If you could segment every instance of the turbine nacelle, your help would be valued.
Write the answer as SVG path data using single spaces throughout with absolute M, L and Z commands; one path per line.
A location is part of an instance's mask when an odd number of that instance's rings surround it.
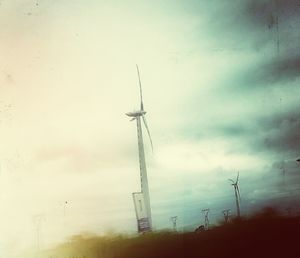
M 146 111 L 141 110 L 139 111 L 129 112 L 125 114 L 130 117 L 135 117 L 142 116 L 146 114 Z

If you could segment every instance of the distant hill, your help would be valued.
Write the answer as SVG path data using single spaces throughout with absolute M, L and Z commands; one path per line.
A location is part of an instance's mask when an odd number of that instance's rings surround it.
M 50 258 L 174 258 L 178 257 L 183 258 L 191 258 L 202 257 L 206 258 L 215 257 L 234 257 L 245 258 L 249 257 L 253 258 L 262 257 L 264 258 L 279 257 L 283 258 L 294 257 L 300 258 L 300 217 L 280 217 L 272 209 L 266 209 L 261 213 L 256 215 L 249 219 L 234 220 L 226 224 L 204 231 L 198 233 L 192 232 L 181 233 L 167 232 L 155 232 L 137 236 L 126 236 L 122 235 L 101 237 L 75 236 L 68 242 L 63 244 L 52 250 L 48 250 L 42 253 L 37 257 Z

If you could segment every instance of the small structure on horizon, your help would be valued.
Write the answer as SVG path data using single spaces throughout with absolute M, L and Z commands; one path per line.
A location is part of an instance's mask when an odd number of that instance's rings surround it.
M 173 217 L 170 217 L 170 219 L 172 223 L 173 227 L 173 231 L 177 231 L 177 218 L 179 217 L 175 216 L 171 216 Z
M 202 211 L 204 214 L 204 229 L 207 230 L 209 229 L 209 217 L 208 217 L 210 209 L 203 209 Z
M 229 215 L 230 209 L 226 209 L 222 211 L 224 217 L 225 223 L 228 223 L 229 219 Z

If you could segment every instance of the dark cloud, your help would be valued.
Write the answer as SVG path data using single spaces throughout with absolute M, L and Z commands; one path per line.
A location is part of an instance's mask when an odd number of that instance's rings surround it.
M 300 152 L 300 111 L 294 111 L 296 112 L 287 113 L 283 115 L 279 115 L 274 117 L 259 119 L 260 128 L 264 131 L 264 136 L 263 145 L 266 149 L 271 150 L 278 152 Z
M 292 184 L 298 182 L 296 181 L 300 182 L 300 165 L 297 161 L 297 156 L 293 156 L 286 159 L 277 160 L 272 164 L 271 169 L 271 173 L 277 172 L 278 175 L 284 176 L 293 180 L 294 181 L 289 182 L 289 184 Z
M 300 5 L 300 0 L 246 0 L 242 1 L 231 1 L 231 8 L 227 10 L 231 13 L 232 23 L 238 23 L 238 26 L 243 26 L 245 30 L 244 31 L 245 33 L 249 33 L 248 29 L 255 30 L 258 32 L 263 32 L 267 29 L 284 30 L 286 29 L 286 25 L 290 25 L 294 23 L 299 19 Z
M 277 56 L 281 58 L 281 61 L 291 60 L 292 62 L 294 56 L 300 56 L 300 52 L 298 46 L 300 43 L 300 34 L 299 30 L 300 22 L 300 0 L 247 0 L 244 9 L 244 20 L 246 24 L 251 25 L 252 29 L 257 31 L 254 41 L 257 40 L 264 40 L 267 42 L 273 41 L 274 53 L 277 52 Z M 269 31 L 268 38 L 264 37 L 267 31 Z M 260 29 L 264 28 L 264 30 Z
M 292 19 L 292 17 L 299 15 L 299 10 L 297 10 L 297 7 L 300 7 L 300 0 L 246 0 L 245 5 L 244 12 L 246 16 L 244 17 L 258 26 L 264 25 L 270 28 L 275 27 L 278 22 Z
M 211 44 L 215 47 L 215 44 L 225 47 L 241 46 L 241 50 L 245 47 L 257 56 L 256 60 L 252 59 L 248 62 L 244 60 L 228 74 L 226 79 L 219 82 L 218 94 L 223 103 L 242 101 L 248 93 L 246 89 L 254 92 L 249 98 L 253 98 L 253 103 L 260 101 L 271 104 L 279 101 L 280 95 L 277 100 L 268 97 L 268 91 L 272 91 L 271 96 L 277 96 L 286 89 L 284 96 L 287 104 L 289 100 L 289 91 L 293 88 L 291 92 L 295 92 L 296 82 L 300 76 L 300 29 L 300 0 L 246 0 L 226 1 L 214 0 L 190 5 L 190 12 L 201 12 L 206 20 L 209 36 L 213 39 Z M 271 110 L 263 110 L 257 109 L 257 113 L 253 113 L 251 119 L 238 115 L 236 119 L 232 117 L 206 122 L 205 131 L 203 124 L 198 127 L 197 122 L 189 126 L 188 134 L 196 138 L 235 137 L 242 143 L 244 150 L 248 148 L 249 152 L 277 152 L 281 154 L 285 152 L 294 153 L 300 152 L 300 111 L 299 106 L 278 115 Z M 278 39 L 280 44 L 279 52 L 277 52 L 276 45 Z M 279 92 L 271 90 L 280 86 Z M 219 117 L 212 113 L 211 117 Z M 261 48 L 262 56 L 258 55 Z M 201 133 L 198 128 L 202 128 Z
M 246 89 L 256 89 L 257 87 L 272 86 L 279 82 L 289 82 L 296 79 L 300 76 L 300 50 L 298 46 L 300 45 L 300 33 L 299 29 L 300 23 L 300 0 L 246 0 L 240 2 L 239 7 L 227 10 L 231 17 L 232 26 L 228 27 L 228 25 L 224 26 L 223 29 L 230 28 L 228 29 L 230 36 L 234 39 L 240 38 L 239 43 L 243 45 L 245 40 L 249 42 L 257 50 L 264 46 L 273 51 L 273 55 L 263 55 L 256 63 L 244 66 L 234 75 L 234 79 L 238 79 L 238 83 L 234 84 L 236 88 Z M 266 45 L 266 44 L 273 40 L 272 44 Z
M 247 67 L 243 67 L 242 70 L 237 71 L 233 76 L 232 80 L 236 83 L 230 83 L 235 89 L 239 89 L 243 90 L 247 89 L 252 90 L 256 90 L 262 87 L 276 87 L 284 85 L 286 87 L 293 85 L 289 84 L 300 77 L 300 53 L 299 55 L 289 56 L 284 57 L 280 58 L 273 58 L 266 61 L 264 60 Z
M 245 49 L 258 53 L 262 53 L 255 62 L 244 63 L 228 77 L 228 81 L 222 81 L 223 90 L 229 90 L 223 85 L 229 85 L 235 89 L 248 90 L 256 90 L 260 87 L 273 86 L 277 83 L 290 82 L 296 79 L 300 76 L 300 35 L 300 0 L 237 0 L 227 1 L 215 0 L 207 2 L 189 1 L 185 2 L 183 10 L 201 17 L 201 21 L 205 20 L 207 28 L 204 32 L 208 34 L 209 45 L 213 51 L 220 50 L 242 51 Z M 195 31 L 203 41 L 203 29 L 196 26 Z
M 281 80 L 286 79 L 293 79 L 299 76 L 300 76 L 300 55 L 298 56 L 294 56 L 282 59 L 278 62 L 273 63 L 273 65 L 269 65 L 269 75 L 273 75 L 274 78 L 278 80 L 281 79 Z
M 299 30 L 300 22 L 300 0 L 241 0 L 223 1 L 217 0 L 203 3 L 198 5 L 190 4 L 190 12 L 200 12 L 202 17 L 206 20 L 207 32 L 209 36 L 215 40 L 211 45 L 213 49 L 225 49 L 235 51 L 245 49 L 250 49 L 257 51 L 272 47 L 275 55 L 278 50 L 282 56 L 291 55 L 296 51 L 300 55 L 296 42 L 300 43 L 300 34 Z M 199 29 L 198 33 L 202 38 L 203 34 L 203 29 Z M 279 49 L 276 48 L 278 43 Z
M 280 156 L 284 155 L 299 156 L 300 158 L 300 107 L 295 106 L 293 110 L 288 110 L 283 113 L 274 113 L 267 115 L 263 114 L 243 119 L 234 119 L 230 121 L 222 120 L 204 125 L 199 126 L 197 130 L 187 130 L 189 135 L 197 139 L 212 139 L 217 138 L 234 139 L 238 144 L 233 144 L 230 151 L 245 152 L 254 154 L 263 153 L 261 152 L 276 154 Z M 199 132 L 199 128 L 201 128 L 201 135 Z
M 218 1 L 211 1 L 200 4 L 189 4 L 189 12 L 199 11 L 206 18 L 208 33 L 213 37 L 218 39 L 215 44 L 227 48 L 237 47 L 246 48 L 251 48 L 259 50 L 267 45 L 270 41 L 274 41 L 274 49 L 276 48 L 278 36 L 281 43 L 287 45 L 285 39 L 287 39 L 286 31 L 290 34 L 298 33 L 300 5 L 299 1 L 295 0 L 248 0 L 222 1 Z
M 245 128 L 245 126 L 244 125 L 230 124 L 228 125 L 224 125 L 218 128 L 217 129 L 218 132 L 224 135 L 229 136 L 235 136 L 233 137 L 244 135 L 250 129 Z
M 273 114 L 269 116 L 262 116 L 249 122 L 250 119 L 246 121 L 233 122 L 232 125 L 220 126 L 214 129 L 214 133 L 217 132 L 225 137 L 234 137 L 247 144 L 242 144 L 252 152 L 269 152 L 276 153 L 279 155 L 283 154 L 300 156 L 300 113 L 300 109 L 280 114 Z
M 252 122 L 246 121 L 240 121 L 238 126 L 236 121 L 232 125 L 220 126 L 214 129 L 214 133 L 217 132 L 225 137 L 235 137 L 246 144 L 241 144 L 244 146 L 251 152 L 269 152 L 276 153 L 279 155 L 284 155 L 282 154 L 300 156 L 300 111 L 295 110 L 281 114 L 273 114 L 269 116 L 262 116 L 256 119 L 253 119 Z
M 271 29 L 271 28 L 276 26 L 278 19 L 277 20 L 278 14 L 278 10 L 277 6 L 274 1 L 259 1 L 251 0 L 253 1 L 248 1 L 248 3 L 246 3 L 244 11 L 246 15 L 245 17 L 254 24 L 258 26 L 264 25 Z

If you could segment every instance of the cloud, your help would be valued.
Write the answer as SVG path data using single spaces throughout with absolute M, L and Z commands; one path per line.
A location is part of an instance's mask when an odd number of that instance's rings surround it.
M 299 81 L 300 71 L 300 55 L 295 54 L 292 56 L 270 57 L 265 60 L 257 59 L 256 61 L 238 69 L 228 78 L 226 84 L 231 85 L 228 90 L 231 91 L 235 90 L 241 93 L 245 92 L 245 90 L 251 92 L 255 91 L 262 92 L 266 90 L 266 89 L 270 90 L 272 88 L 280 88 L 284 87 L 287 91 L 293 87 L 297 87 L 297 82 Z
M 220 85 L 231 93 L 233 90 L 257 90 L 267 87 L 278 87 L 280 83 L 285 83 L 285 87 L 292 86 L 287 84 L 294 80 L 298 79 L 300 72 L 299 66 L 300 52 L 298 46 L 300 43 L 300 34 L 297 28 L 300 26 L 299 9 L 300 9 L 299 2 L 294 0 L 283 1 L 271 1 L 246 0 L 242 1 L 231 1 L 225 4 L 218 1 L 207 5 L 209 12 L 203 14 L 206 18 L 204 34 L 207 34 L 210 42 L 217 45 L 210 49 L 212 52 L 214 49 L 225 50 L 231 50 L 226 54 L 233 56 L 237 55 L 241 56 L 242 52 L 248 52 L 252 54 L 247 61 L 241 60 L 233 71 L 229 71 L 226 78 Z M 277 42 L 280 46 L 277 52 Z M 279 24 L 277 28 L 277 15 Z M 278 7 L 276 6 L 276 2 L 278 2 Z
M 271 117 L 267 117 L 259 119 L 258 122 L 262 131 L 264 136 L 263 147 L 269 150 L 280 153 L 295 153 L 300 152 L 300 134 L 299 130 L 300 126 L 300 113 L 298 109 L 291 112 L 285 112 L 284 114 L 280 114 L 276 116 Z
M 246 14 L 245 18 L 258 26 L 265 25 L 269 28 L 276 26 L 277 20 L 277 16 L 281 21 L 289 20 L 296 16 L 298 16 L 297 11 L 297 7 L 299 7 L 299 1 L 295 0 L 247 0 L 243 2 L 245 3 L 244 14 Z
M 219 36 L 234 43 L 234 41 L 243 46 L 249 46 L 257 50 L 266 46 L 269 42 L 277 40 L 277 24 L 279 27 L 281 35 L 281 39 L 285 42 L 283 35 L 284 35 L 286 30 L 292 26 L 295 34 L 297 33 L 296 24 L 299 24 L 299 18 L 298 14 L 299 2 L 295 0 L 279 0 L 275 1 L 271 0 L 239 0 L 222 3 L 224 1 L 215 1 L 211 5 L 209 15 L 213 31 L 217 30 L 218 32 L 225 31 L 219 35 Z
M 279 60 L 279 61 L 272 64 L 269 64 L 269 68 L 270 74 L 271 75 L 273 76 L 274 80 L 291 80 L 296 78 L 300 76 L 300 55 L 296 56 L 295 55 L 293 56 L 284 58 L 284 59 Z

